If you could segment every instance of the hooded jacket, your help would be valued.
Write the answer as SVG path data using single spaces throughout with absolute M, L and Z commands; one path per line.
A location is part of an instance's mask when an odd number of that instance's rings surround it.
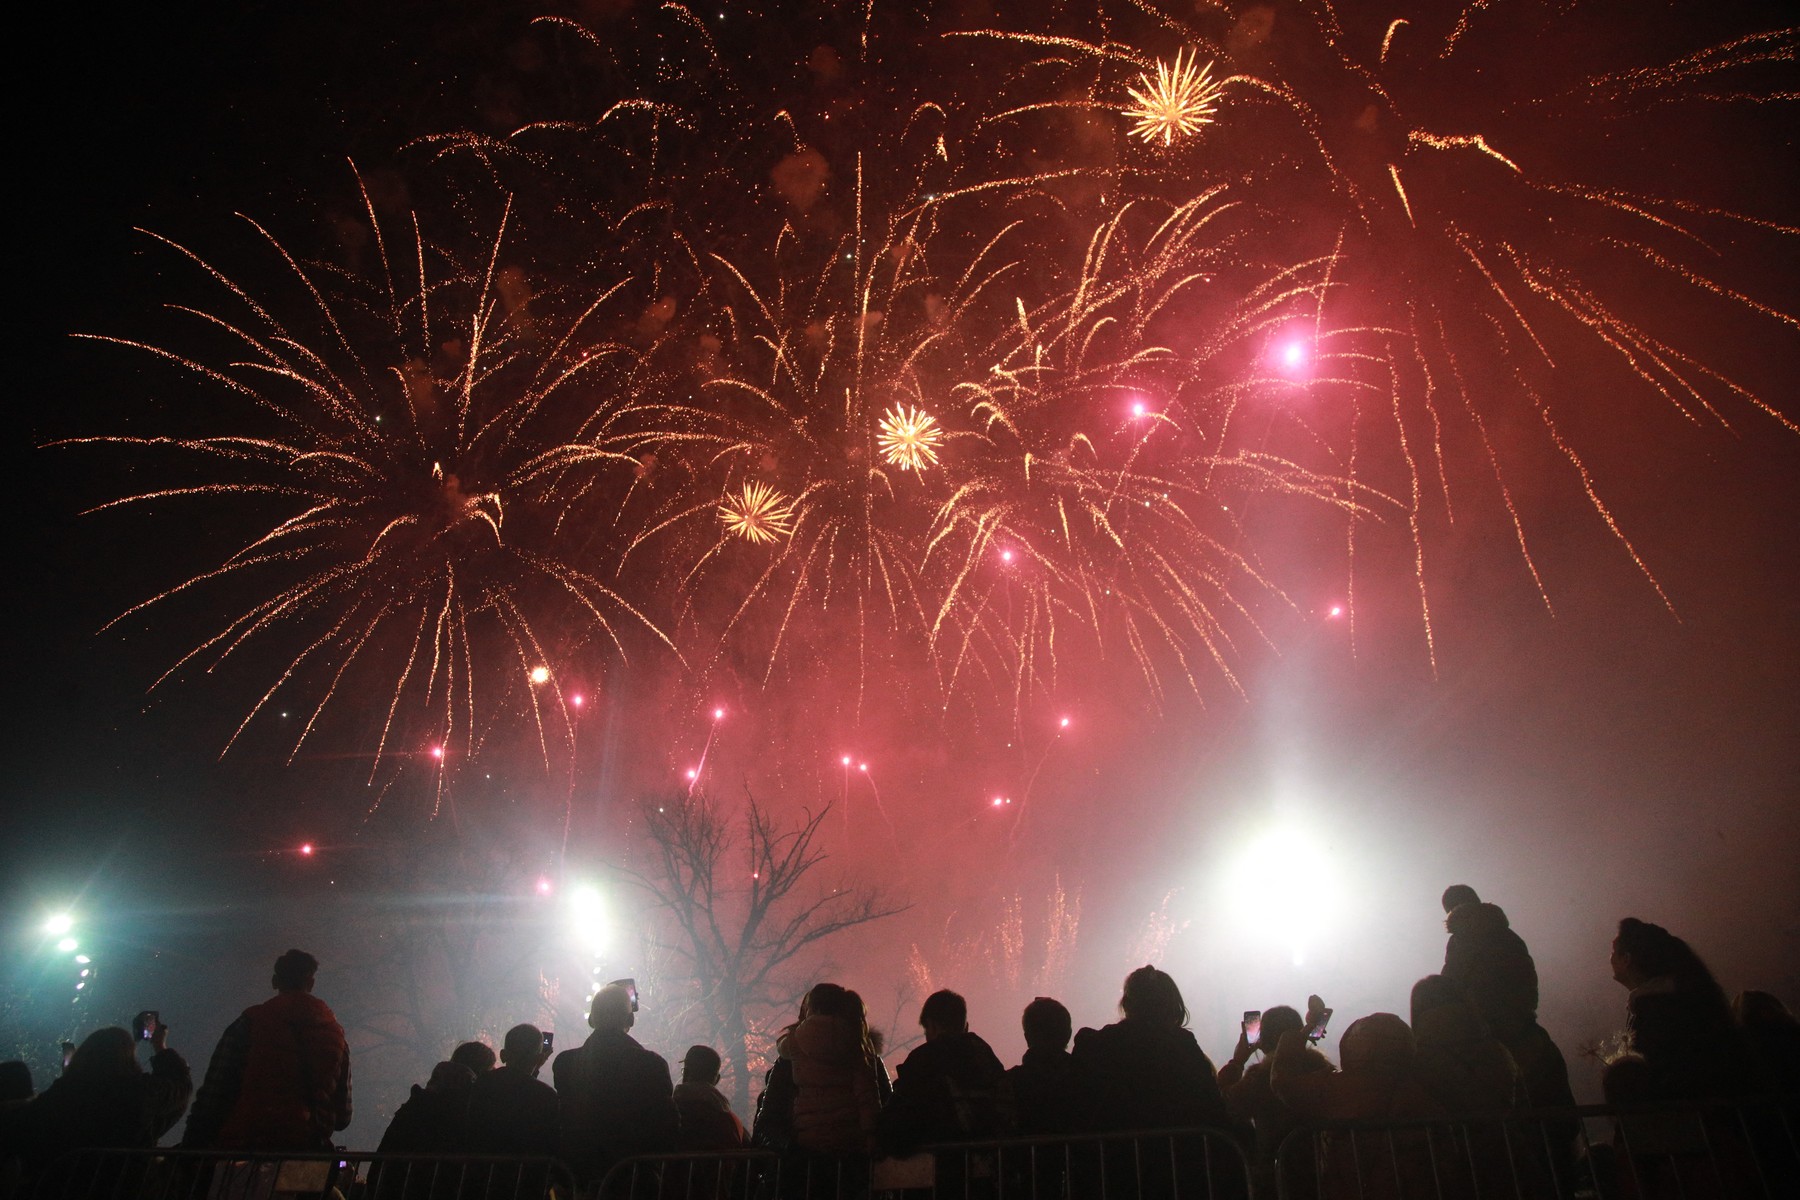
M 791 1062 L 796 1090 L 793 1101 L 793 1141 L 803 1149 L 832 1153 L 858 1153 L 870 1150 L 879 1112 L 875 1065 L 865 1055 L 859 1026 L 841 1017 L 817 1015 L 808 1017 L 778 1039 L 778 1054 Z
M 1510 928 L 1507 916 L 1497 904 L 1479 902 L 1459 905 L 1446 916 L 1448 938 L 1442 975 L 1460 986 L 1498 1038 L 1509 1044 L 1536 1023 L 1539 994 L 1536 967 L 1523 940 Z

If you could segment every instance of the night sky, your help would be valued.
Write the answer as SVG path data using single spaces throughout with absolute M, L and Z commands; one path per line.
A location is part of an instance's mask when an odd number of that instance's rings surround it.
M 1597 487 L 1668 597 L 1667 606 L 1588 507 L 1565 462 L 1538 453 L 1508 477 L 1556 613 L 1545 612 L 1501 510 L 1476 505 L 1427 547 L 1433 646 L 1421 631 L 1404 519 L 1359 549 L 1356 633 L 1325 614 L 1343 599 L 1342 531 L 1263 504 L 1243 526 L 1288 585 L 1293 607 L 1264 615 L 1272 647 L 1246 642 L 1235 665 L 1243 696 L 1215 683 L 1158 707 L 1112 676 L 976 730 L 821 718 L 807 738 L 860 740 L 898 835 L 860 795 L 832 863 L 914 905 L 878 934 L 848 935 L 829 961 L 903 1041 L 912 1015 L 891 1019 L 914 946 L 936 985 L 967 991 L 974 1023 L 1010 1061 L 1020 1051 L 1015 1009 L 1035 993 L 1032 952 L 1012 967 L 983 935 L 1010 903 L 1036 939 L 1054 886 L 1080 896 L 1080 939 L 1073 969 L 1054 981 L 1081 1026 L 1108 1020 L 1122 973 L 1152 955 L 1183 984 L 1202 1046 L 1225 1058 L 1238 1011 L 1323 993 L 1340 1018 L 1404 1006 L 1412 981 L 1441 963 L 1440 891 L 1461 880 L 1502 905 L 1538 956 L 1545 1023 L 1575 1065 L 1578 1095 L 1593 1098 L 1593 1068 L 1577 1051 L 1621 1026 L 1624 1000 L 1605 965 L 1613 925 L 1624 914 L 1664 923 L 1706 956 L 1728 992 L 1758 986 L 1800 1003 L 1800 435 L 1738 406 L 1728 429 L 1632 398 L 1623 373 L 1578 354 L 1563 371 L 1565 431 L 1585 439 Z M 35 1056 L 65 1031 L 35 931 L 45 911 L 79 897 L 108 958 L 85 1029 L 160 1006 L 190 1058 L 202 1058 L 230 1013 L 260 997 L 268 960 L 349 911 L 387 913 L 442 889 L 403 863 L 405 839 L 432 825 L 422 806 L 364 821 L 366 740 L 322 740 L 292 767 L 272 739 L 218 755 L 253 691 L 242 679 L 186 678 L 150 702 L 145 689 L 192 641 L 177 619 L 96 632 L 112 616 L 205 563 L 208 543 L 235 515 L 77 516 L 87 506 L 159 482 L 121 456 L 43 446 L 64 436 L 206 427 L 165 373 L 71 332 L 157 337 L 160 305 L 193 284 L 135 225 L 232 256 L 250 244 L 227 225 L 241 211 L 305 244 L 354 200 L 347 158 L 378 179 L 409 178 L 421 205 L 433 168 L 417 137 L 469 128 L 498 136 L 578 91 L 529 22 L 541 5 L 210 4 L 66 16 L 29 43 L 12 158 L 16 344 L 25 351 L 7 409 L 5 451 L 17 488 L 11 515 L 3 827 L 10 961 L 36 998 L 8 1006 L 6 1035 Z M 1600 145 L 1620 186 L 1698 197 L 1790 228 L 1719 243 L 1720 275 L 1778 310 L 1800 312 L 1800 156 L 1793 104 L 1672 106 L 1659 138 L 1611 111 L 1591 114 L 1603 137 L 1530 148 L 1564 164 Z M 628 676 L 615 718 L 570 785 L 502 748 L 462 787 L 460 834 L 508 846 L 509 896 L 553 864 L 565 794 L 580 796 L 571 861 L 609 862 L 628 801 L 676 786 L 656 773 L 697 753 L 704 717 L 669 717 L 678 687 Z M 835 761 L 812 774 L 765 760 L 811 719 L 790 696 L 743 687 L 714 751 L 730 776 L 800 803 L 840 798 Z M 1621 62 L 1654 61 L 1792 19 L 1787 5 L 1712 5 L 1702 28 L 1672 9 L 1608 34 L 1635 5 L 1579 5 L 1571 55 L 1592 42 Z M 1738 315 L 1697 321 L 1685 346 L 1799 420 L 1800 337 L 1787 322 Z M 855 22 L 750 15 L 734 2 L 712 32 L 727 60 L 765 48 L 754 77 L 775 95 L 814 42 L 850 48 Z M 402 1047 L 357 1091 L 369 1114 L 388 1109 L 431 1060 Z M 567 14 L 624 37 L 646 17 L 624 1 L 574 6 Z M 355 1012 L 358 963 L 323 958 L 320 994 Z M 1511 62 L 1502 37 L 1471 52 L 1483 71 L 1553 71 L 1563 64 Z M 1040 764 L 1017 838 L 984 808 L 996 794 L 1019 799 Z M 1006 26 L 1010 12 L 944 5 L 939 27 Z M 380 1128 L 364 1115 L 351 1136 L 372 1143 Z M 1595 288 L 1634 286 L 1598 267 Z

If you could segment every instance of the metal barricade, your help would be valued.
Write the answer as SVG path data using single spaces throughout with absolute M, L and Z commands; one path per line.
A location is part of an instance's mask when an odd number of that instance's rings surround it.
M 1282 1143 L 1274 1166 L 1280 1200 L 1789 1200 L 1800 1195 L 1800 1097 L 1779 1097 L 1718 1103 L 1541 1110 L 1446 1120 L 1346 1121 L 1312 1124 L 1294 1130 Z
M 906 1196 L 920 1200 L 1250 1200 L 1250 1167 L 1244 1149 L 1229 1132 L 1209 1127 L 1066 1137 L 1009 1138 L 938 1145 L 906 1158 L 757 1151 L 647 1156 L 626 1159 L 612 1167 L 594 1194 L 600 1200 L 865 1200 L 872 1196 Z
M 41 1200 L 434 1200 L 574 1200 L 574 1179 L 566 1166 L 555 1159 L 484 1156 L 428 1156 L 336 1151 L 316 1154 L 227 1152 L 91 1150 L 58 1157 L 28 1181 L 22 1194 Z

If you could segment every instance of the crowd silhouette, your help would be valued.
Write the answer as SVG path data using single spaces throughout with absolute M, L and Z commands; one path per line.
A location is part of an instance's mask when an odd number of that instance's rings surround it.
M 721 1054 L 704 1044 L 687 1049 L 676 1084 L 667 1060 L 632 1037 L 639 997 L 629 979 L 605 985 L 592 998 L 585 1043 L 553 1054 L 550 1037 L 529 1023 L 508 1030 L 498 1053 L 479 1041 L 462 1042 L 396 1110 L 377 1146 L 382 1155 L 488 1155 L 562 1160 L 585 1188 L 631 1156 L 759 1148 L 828 1168 L 839 1196 L 868 1191 L 871 1165 L 948 1143 L 1205 1127 L 1240 1141 L 1258 1193 L 1272 1195 L 1277 1152 L 1292 1130 L 1313 1122 L 1444 1120 L 1541 1110 L 1547 1156 L 1566 1160 L 1577 1153 L 1574 1101 L 1564 1055 L 1537 1021 L 1539 981 L 1530 951 L 1500 909 L 1461 884 L 1443 893 L 1448 940 L 1442 969 L 1414 984 L 1409 1014 L 1369 1013 L 1345 1024 L 1335 1064 L 1316 1044 L 1330 1013 L 1319 997 L 1247 1012 L 1231 1057 L 1216 1067 L 1195 1038 L 1177 981 L 1152 965 L 1129 972 L 1113 1023 L 1077 1031 L 1068 1008 L 1051 997 L 1035 998 L 1020 1015 L 1027 1051 L 1010 1070 L 969 1024 L 966 1002 L 953 991 L 934 992 L 918 1012 L 923 1039 L 890 1071 L 860 995 L 833 982 L 813 985 L 778 1039 L 748 1126 L 719 1090 Z M 9 1185 L 27 1184 L 60 1156 L 89 1148 L 153 1148 L 187 1114 L 180 1147 L 217 1153 L 326 1151 L 351 1119 L 350 1048 L 330 1008 L 313 994 L 318 961 L 291 949 L 273 965 L 273 998 L 248 1008 L 221 1035 L 197 1092 L 165 1024 L 93 1031 L 40 1095 L 23 1063 L 0 1064 L 0 1149 Z M 1775 995 L 1745 991 L 1732 1003 L 1693 949 L 1660 926 L 1629 917 L 1619 922 L 1609 967 L 1625 993 L 1623 1039 L 1601 1078 L 1607 1103 L 1620 1106 L 1800 1095 L 1800 1024 Z M 1311 1186 L 1328 1195 L 1365 1195 L 1360 1177 L 1334 1190 L 1349 1165 L 1325 1160 Z M 1501 1146 L 1469 1143 L 1469 1179 L 1510 1169 Z M 937 1186 L 965 1187 L 951 1167 L 940 1166 Z M 1183 1173 L 1183 1149 L 1155 1169 Z

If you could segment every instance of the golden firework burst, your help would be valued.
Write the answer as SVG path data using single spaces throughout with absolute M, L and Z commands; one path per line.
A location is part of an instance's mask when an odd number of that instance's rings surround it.
M 888 462 L 905 470 L 922 470 L 938 462 L 937 448 L 943 440 L 943 432 L 933 416 L 921 409 L 898 405 L 886 412 L 882 420 L 878 444 Z
M 780 491 L 762 483 L 751 481 L 734 493 L 727 494 L 718 510 L 722 521 L 728 531 L 756 543 L 770 543 L 791 535 L 795 513 L 793 501 Z
M 1140 88 L 1126 88 L 1135 105 L 1121 109 L 1123 115 L 1136 121 L 1131 133 L 1148 142 L 1160 141 L 1167 148 L 1178 135 L 1187 135 L 1212 122 L 1223 87 L 1211 77 L 1213 62 L 1197 67 L 1195 56 L 1189 51 L 1181 51 L 1172 65 L 1161 61 L 1157 64 L 1154 78 L 1147 72 L 1140 76 Z

